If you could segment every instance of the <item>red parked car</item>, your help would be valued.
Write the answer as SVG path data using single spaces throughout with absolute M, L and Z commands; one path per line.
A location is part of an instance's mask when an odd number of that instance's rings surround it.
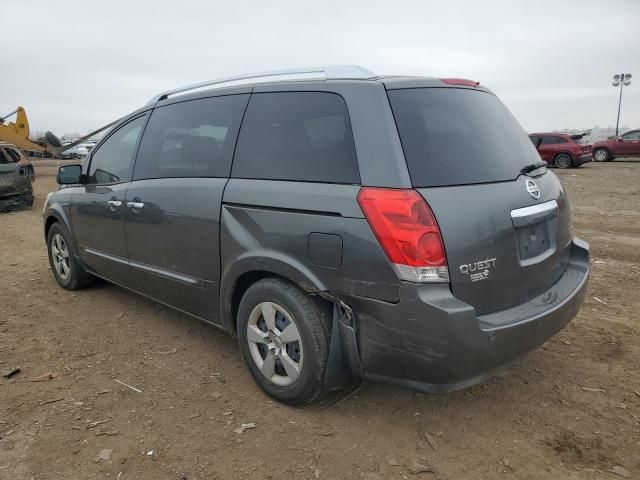
M 556 133 L 532 133 L 529 137 L 539 153 L 541 158 L 549 165 L 555 166 L 559 168 L 577 167 L 592 160 L 591 145 L 578 143 L 577 140 L 581 139 L 584 135 L 575 135 Z
M 640 157 L 640 130 L 632 130 L 613 138 L 607 140 L 594 143 L 592 147 L 594 161 L 610 161 L 619 157 Z

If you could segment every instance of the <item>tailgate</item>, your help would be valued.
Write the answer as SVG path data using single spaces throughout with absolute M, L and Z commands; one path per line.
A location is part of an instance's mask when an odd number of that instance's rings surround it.
M 459 299 L 474 306 L 480 315 L 503 310 L 533 299 L 559 279 L 566 267 L 570 255 L 571 229 L 569 206 L 562 186 L 555 174 L 540 168 L 532 170 L 541 159 L 528 136 L 502 103 L 491 92 L 470 88 L 427 88 L 389 89 L 388 95 L 402 144 L 412 184 L 426 200 L 437 219 L 446 252 L 452 292 Z
M 565 192 L 556 176 L 548 171 L 545 175 L 532 179 L 523 175 L 513 182 L 419 189 L 437 218 L 447 254 L 452 293 L 461 300 L 474 306 L 480 315 L 506 309 L 530 300 L 549 288 L 563 273 L 569 260 L 571 237 L 570 211 Z M 541 192 L 540 198 L 534 200 L 527 190 L 526 180 L 535 182 Z

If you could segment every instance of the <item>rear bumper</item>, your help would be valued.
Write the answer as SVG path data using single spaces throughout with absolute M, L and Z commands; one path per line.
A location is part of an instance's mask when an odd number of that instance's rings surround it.
M 594 156 L 590 153 L 578 157 L 574 159 L 573 164 L 574 162 L 574 166 L 578 166 L 592 161 L 593 157 Z
M 20 188 L 4 189 L 0 191 L 0 212 L 11 211 L 32 205 L 34 200 L 32 187 L 30 182 Z
M 512 364 L 517 358 L 542 344 L 573 319 L 583 302 L 589 273 L 589 248 L 586 242 L 574 238 L 569 264 L 563 276 L 548 290 L 525 304 L 500 312 L 478 316 L 473 307 L 459 300 L 452 295 L 448 285 L 428 285 L 402 284 L 400 301 L 394 304 L 358 297 L 342 296 L 341 300 L 350 305 L 355 315 L 359 355 L 363 375 L 367 378 L 430 393 L 442 393 L 467 387 L 480 382 Z

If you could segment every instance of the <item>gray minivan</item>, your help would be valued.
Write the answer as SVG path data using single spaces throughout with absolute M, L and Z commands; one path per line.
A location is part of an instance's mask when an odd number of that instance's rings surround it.
M 559 331 L 575 316 L 584 299 L 589 271 L 589 245 L 573 236 L 567 193 L 554 173 L 547 170 L 522 128 L 492 92 L 470 80 L 376 75 L 359 67 L 339 66 L 279 72 L 216 80 L 163 93 L 113 126 L 82 164 L 61 167 L 57 176 L 62 188 L 49 195 L 44 210 L 44 227 L 52 272 L 62 288 L 77 289 L 100 277 L 214 325 L 235 336 L 250 373 L 264 391 L 283 403 L 302 405 L 358 376 L 433 393 L 468 387 L 494 374 Z

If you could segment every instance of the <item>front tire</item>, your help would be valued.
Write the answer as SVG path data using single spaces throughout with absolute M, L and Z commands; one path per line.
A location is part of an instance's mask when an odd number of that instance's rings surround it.
M 604 162 L 609 161 L 611 160 L 611 156 L 609 151 L 605 148 L 596 148 L 593 153 L 593 157 L 594 161 L 599 162 Z
M 93 282 L 93 277 L 84 270 L 78 263 L 73 254 L 70 239 L 70 234 L 60 223 L 56 222 L 51 226 L 47 235 L 47 246 L 50 266 L 56 280 L 61 287 L 70 290 L 76 290 L 87 286 Z
M 572 165 L 572 160 L 570 155 L 566 153 L 559 153 L 554 159 L 554 165 L 559 168 L 566 169 L 571 167 Z
M 280 402 L 295 406 L 305 405 L 313 402 L 319 398 L 323 392 L 323 384 L 328 354 L 328 333 L 329 317 L 328 310 L 323 308 L 311 297 L 286 281 L 276 278 L 267 278 L 257 282 L 246 291 L 240 304 L 237 321 L 238 340 L 242 356 L 253 378 L 263 391 Z

